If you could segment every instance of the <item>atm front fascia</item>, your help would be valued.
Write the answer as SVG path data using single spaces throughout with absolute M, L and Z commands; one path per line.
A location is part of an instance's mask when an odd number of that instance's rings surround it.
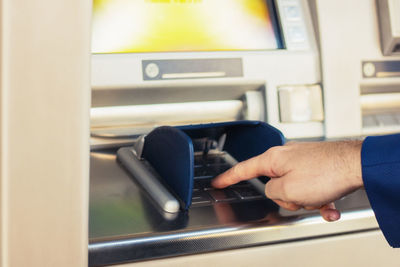
M 265 50 L 247 50 L 178 52 L 95 53 L 92 57 L 92 98 L 91 121 L 92 144 L 90 174 L 89 233 L 89 266 L 100 266 L 195 254 L 247 247 L 262 246 L 368 231 L 376 231 L 378 228 L 364 191 L 359 191 L 337 202 L 336 206 L 343 212 L 341 221 L 334 224 L 325 223 L 317 212 L 301 211 L 296 213 L 284 211 L 267 199 L 259 199 L 247 202 L 219 203 L 215 205 L 200 205 L 183 212 L 171 213 L 161 211 L 137 181 L 117 160 L 117 151 L 120 147 L 135 144 L 136 138 L 151 131 L 154 127 L 162 125 L 176 125 L 241 120 L 255 120 L 267 122 L 281 131 L 286 138 L 324 137 L 324 118 L 322 108 L 321 80 L 319 54 L 308 1 L 304 0 L 277 0 L 267 2 L 273 10 L 276 17 L 276 28 L 280 36 L 281 48 Z
M 218 100 L 243 100 L 247 92 L 257 91 L 256 102 L 261 102 L 262 110 L 248 116 L 246 111 L 256 104 L 243 104 L 248 108 L 240 119 L 250 119 L 263 120 L 278 128 L 289 138 L 316 137 L 323 136 L 323 119 L 319 55 L 307 0 L 279 0 L 277 1 L 265 1 L 270 11 L 270 18 L 278 43 L 276 48 L 264 49 L 252 49 L 251 45 L 240 50 L 224 49 L 217 46 L 214 50 L 191 52 L 183 50 L 179 52 L 143 52 L 139 49 L 134 53 L 94 53 L 92 57 L 92 127 L 94 117 L 98 118 L 95 108 L 101 107 L 188 102 L 196 102 Z M 290 92 L 294 91 L 299 100 L 285 98 L 280 102 L 280 87 Z M 312 101 L 304 98 L 310 86 L 317 86 L 317 97 Z M 190 5 L 224 2 L 203 0 L 185 4 Z M 282 112 L 290 111 L 295 115 L 291 118 L 285 115 L 290 120 L 282 120 Z M 309 115 L 314 111 L 312 102 L 316 102 L 319 107 L 317 116 Z M 289 107 L 305 101 L 306 103 L 299 107 Z M 174 5 L 175 1 L 166 1 L 170 3 L 157 5 Z M 154 96 L 164 95 L 160 100 Z M 306 87 L 306 91 L 295 91 Z M 247 3 L 246 1 L 237 1 L 237 3 Z M 100 125 L 108 127 L 107 122 Z M 217 51 L 218 47 L 225 51 Z M 296 117 L 296 113 L 304 115 Z M 247 41 L 242 46 L 246 47 Z

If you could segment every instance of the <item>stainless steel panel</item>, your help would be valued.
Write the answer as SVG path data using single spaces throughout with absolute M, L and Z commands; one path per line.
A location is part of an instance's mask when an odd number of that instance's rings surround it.
M 364 191 L 359 191 L 337 202 L 337 207 L 343 211 L 342 219 L 335 223 L 324 222 L 316 212 L 308 212 L 304 211 L 292 212 L 281 210 L 268 199 L 249 201 L 242 203 L 222 203 L 209 206 L 199 206 L 193 207 L 187 212 L 181 212 L 175 215 L 162 212 L 140 188 L 116 161 L 115 150 L 105 150 L 91 151 L 91 162 L 89 243 L 89 266 L 95 266 L 152 259 L 157 258 L 191 254 L 293 241 L 369 230 L 378 228 L 373 213 L 370 208 Z

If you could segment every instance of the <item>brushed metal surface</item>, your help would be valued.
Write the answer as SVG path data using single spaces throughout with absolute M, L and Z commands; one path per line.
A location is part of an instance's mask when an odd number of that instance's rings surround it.
M 242 203 L 223 203 L 206 206 L 192 207 L 189 211 L 173 214 L 162 212 L 135 182 L 116 161 L 115 149 L 91 151 L 90 201 L 89 220 L 89 266 L 96 266 L 153 259 L 167 257 L 270 244 L 364 231 L 379 228 L 364 191 L 360 190 L 337 202 L 337 207 L 344 212 L 339 222 L 327 223 L 319 216 L 318 212 L 310 212 L 304 211 L 290 212 L 279 209 L 273 202 L 267 199 L 249 201 Z

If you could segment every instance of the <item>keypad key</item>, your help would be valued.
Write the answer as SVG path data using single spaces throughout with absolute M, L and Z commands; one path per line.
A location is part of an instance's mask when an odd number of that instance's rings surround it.
M 214 190 L 216 189 L 207 191 L 215 201 L 216 202 L 225 202 L 229 201 L 238 200 L 238 198 L 236 194 L 232 191 L 230 189 L 218 190 Z
M 200 190 L 209 190 L 214 189 L 211 184 L 211 179 L 195 179 L 194 182 L 194 188 Z
M 194 177 L 198 178 L 199 177 L 203 178 L 203 179 L 207 177 L 209 178 L 213 178 L 229 169 L 231 166 L 226 164 L 218 165 L 220 164 L 216 165 L 198 166 L 196 166 L 194 168 Z
M 243 187 L 249 187 L 251 186 L 249 182 L 247 181 L 241 181 L 241 182 L 231 185 L 230 188 Z
M 195 156 L 194 159 L 194 166 L 197 167 L 205 166 L 206 164 L 206 162 L 204 160 L 202 156 Z
M 194 191 L 192 195 L 192 205 L 204 205 L 211 204 L 212 202 L 212 200 L 209 195 L 205 192 L 199 191 Z
M 203 178 L 201 179 L 208 178 L 213 178 L 229 169 L 232 166 L 225 164 L 216 164 L 212 165 L 208 165 L 206 166 L 196 167 L 194 169 L 194 176 L 197 178 Z
M 207 169 L 210 175 L 214 175 L 215 176 L 224 172 L 230 168 L 231 168 L 231 165 L 227 164 L 209 164 L 208 166 L 207 164 Z
M 202 166 L 216 164 L 225 164 L 227 163 L 224 158 L 223 155 L 224 155 L 222 152 L 221 154 L 217 154 L 213 155 L 211 154 L 204 156 L 201 154 L 199 154 L 195 155 L 194 160 L 194 166 Z
M 194 177 L 197 178 L 205 179 L 206 178 L 212 178 L 215 176 L 211 175 L 210 176 L 210 172 L 206 166 L 199 166 L 194 168 Z
M 210 165 L 215 164 L 226 164 L 226 162 L 223 156 L 223 154 L 220 154 L 216 155 L 208 155 L 206 158 L 205 163 Z
M 258 199 L 265 197 L 252 187 L 250 186 L 246 186 L 248 187 L 242 186 L 244 187 L 237 187 L 232 189 L 241 197 L 239 198 L 243 200 Z

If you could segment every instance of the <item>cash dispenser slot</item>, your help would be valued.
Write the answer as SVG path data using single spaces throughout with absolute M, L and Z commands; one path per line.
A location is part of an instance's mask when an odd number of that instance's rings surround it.
M 362 125 L 367 134 L 377 132 L 390 132 L 398 130 L 400 127 L 400 85 L 395 83 L 391 84 L 369 84 L 361 86 L 361 90 L 360 103 L 362 115 Z
M 186 211 L 191 206 L 193 198 L 197 204 L 206 203 L 219 202 L 234 200 L 240 201 L 258 197 L 263 198 L 264 184 L 258 179 L 254 179 L 246 186 L 239 188 L 215 191 L 211 188 L 203 188 L 206 186 L 210 187 L 209 181 L 216 175 L 228 169 L 236 163 L 258 155 L 270 148 L 284 143 L 284 138 L 280 131 L 265 123 L 254 121 L 239 121 L 233 122 L 192 125 L 175 127 L 165 126 L 154 129 L 147 135 L 140 138 L 133 147 L 125 147 L 118 149 L 117 158 L 136 181 L 150 196 L 164 212 L 176 213 L 181 209 Z
M 251 120 L 265 121 L 266 116 L 265 95 L 265 82 L 241 82 L 217 84 L 219 83 L 193 85 L 185 83 L 179 84 L 153 85 L 134 88 L 116 89 L 97 89 L 92 91 L 91 125 L 91 131 L 92 137 L 104 138 L 115 137 L 135 137 L 144 134 L 161 125 L 167 125 L 172 126 L 201 123 L 211 123 L 228 121 Z

